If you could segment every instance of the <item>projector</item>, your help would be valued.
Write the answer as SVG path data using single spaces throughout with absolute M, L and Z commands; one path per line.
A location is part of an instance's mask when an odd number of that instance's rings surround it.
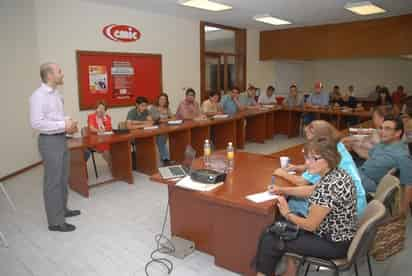
M 207 184 L 214 184 L 222 182 L 224 182 L 226 177 L 226 173 L 222 173 L 214 170 L 206 169 L 200 169 L 192 171 L 191 175 L 190 175 L 192 180 L 195 181 Z

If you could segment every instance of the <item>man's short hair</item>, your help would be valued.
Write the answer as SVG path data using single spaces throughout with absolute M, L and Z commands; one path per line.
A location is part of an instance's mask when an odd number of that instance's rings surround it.
M 290 85 L 289 89 L 296 88 L 298 87 L 294 84 L 293 84 L 291 85 Z
M 140 105 L 140 104 L 144 103 L 148 104 L 148 100 L 147 98 L 142 96 L 138 96 L 136 99 L 136 104 Z
M 267 87 L 267 90 L 275 91 L 275 90 L 274 86 L 271 85 Z
M 388 115 L 384 117 L 384 121 L 391 121 L 395 123 L 395 131 L 401 131 L 400 139 L 403 135 L 404 131 L 404 127 L 402 119 L 400 117 L 396 117 L 392 115 Z
M 237 91 L 240 93 L 240 91 L 239 87 L 235 86 L 233 86 L 231 90 L 234 91 L 236 90 Z
M 209 94 L 209 98 L 211 98 L 217 95 L 218 95 L 220 94 L 216 91 L 211 91 Z
M 53 72 L 53 70 L 52 65 L 56 64 L 52 62 L 47 62 L 40 65 L 40 77 L 43 83 L 47 83 L 48 81 L 48 75 Z
M 194 96 L 196 95 L 196 93 L 194 89 L 192 88 L 187 88 L 185 92 L 185 94 L 187 97 L 190 93 L 191 94 Z

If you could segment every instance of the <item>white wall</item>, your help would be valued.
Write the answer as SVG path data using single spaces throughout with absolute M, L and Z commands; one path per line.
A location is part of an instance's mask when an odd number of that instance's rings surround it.
M 172 109 L 176 108 L 178 103 L 183 97 L 183 87 L 192 87 L 198 92 L 200 87 L 199 28 L 199 21 L 185 19 L 139 11 L 132 9 L 77 0 L 65 1 L 43 0 L 28 0 L 26 1 L 0 1 L 0 29 L 2 34 L 1 73 L 5 78 L 2 82 L 4 104 L 0 112 L 2 123 L 0 166 L 0 178 L 4 176 L 40 160 L 37 148 L 37 140 L 29 124 L 29 114 L 28 99 L 31 94 L 40 84 L 38 69 L 40 64 L 46 61 L 56 61 L 62 68 L 65 75 L 65 85 L 59 89 L 63 92 L 66 113 L 79 121 L 82 126 L 86 125 L 87 111 L 79 112 L 76 59 L 75 50 L 84 50 L 130 52 L 162 54 L 163 89 L 170 95 Z M 247 80 L 260 87 L 265 87 L 273 82 L 274 71 L 273 62 L 259 62 L 259 31 L 248 31 L 247 48 Z M 102 27 L 108 24 L 128 24 L 137 27 L 143 35 L 136 43 L 117 43 L 109 40 L 102 35 Z M 125 119 L 128 108 L 110 109 L 114 124 Z
M 35 23 L 34 5 L 33 1 L 28 0 L 26 1 L 0 1 L 0 24 L 1 44 L 0 58 L 1 62 L 0 71 L 2 90 L 1 94 L 2 98 L 2 106 L 0 110 L 1 129 L 0 154 L 0 177 L 34 163 L 39 160 L 37 145 L 37 141 L 29 123 L 29 98 L 35 87 L 39 84 L 38 63 L 39 63 Z
M 53 60 L 60 64 L 65 73 L 65 84 L 63 88 L 65 100 L 65 108 L 67 113 L 80 121 L 82 125 L 86 124 L 87 115 L 90 111 L 79 112 L 77 76 L 75 53 L 76 49 L 85 50 L 150 53 L 162 54 L 163 90 L 168 93 L 171 99 L 171 106 L 174 110 L 184 94 L 183 87 L 191 87 L 199 92 L 200 78 L 199 70 L 200 66 L 199 53 L 199 22 L 161 15 L 140 12 L 129 8 L 116 7 L 75 0 L 67 1 L 37 0 L 36 7 L 39 48 L 39 57 L 40 61 Z M 142 34 L 141 39 L 134 43 L 122 43 L 114 42 L 104 37 L 101 32 L 102 28 L 109 24 L 127 24 L 137 27 Z M 110 113 L 115 125 L 120 121 L 125 120 L 127 112 L 131 107 L 111 109 Z
M 259 61 L 259 31 L 253 30 L 248 30 L 247 33 L 247 83 L 250 83 L 257 87 L 261 89 L 261 92 L 265 90 L 268 85 L 275 85 L 276 74 L 275 70 L 274 61 Z
M 374 90 L 376 85 L 384 85 L 388 87 L 392 93 L 398 85 L 403 85 L 406 91 L 412 92 L 412 60 L 397 58 L 366 58 L 362 59 L 323 60 L 309 61 L 304 63 L 304 89 L 309 90 L 312 88 L 315 81 L 319 80 L 324 83 L 326 91 L 331 91 L 334 85 L 339 85 L 344 93 L 351 83 L 355 86 L 355 94 L 358 96 L 367 96 L 370 92 Z

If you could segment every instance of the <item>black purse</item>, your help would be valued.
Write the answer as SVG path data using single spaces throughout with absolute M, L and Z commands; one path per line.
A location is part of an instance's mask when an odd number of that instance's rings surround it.
M 281 240 L 288 241 L 293 240 L 297 238 L 299 233 L 299 227 L 295 224 L 286 220 L 278 220 L 268 227 L 267 230 L 269 232 L 277 235 Z

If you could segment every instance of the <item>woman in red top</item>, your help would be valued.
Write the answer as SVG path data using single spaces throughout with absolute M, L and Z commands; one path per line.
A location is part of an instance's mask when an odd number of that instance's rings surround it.
M 96 112 L 88 115 L 88 124 L 89 132 L 95 134 L 102 133 L 106 131 L 112 131 L 111 117 L 106 113 L 107 109 L 107 104 L 103 101 L 99 101 L 97 104 Z M 96 151 L 102 154 L 102 156 L 110 167 L 111 167 L 110 144 L 100 144 L 95 147 Z

